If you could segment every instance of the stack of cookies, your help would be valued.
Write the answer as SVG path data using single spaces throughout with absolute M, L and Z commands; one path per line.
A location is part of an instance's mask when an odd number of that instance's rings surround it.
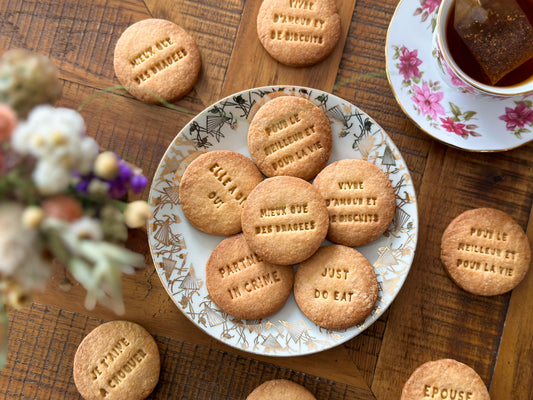
M 330 122 L 322 110 L 306 99 L 292 96 L 281 96 L 265 103 L 254 116 L 248 132 L 248 147 L 252 160 L 238 153 L 230 151 L 211 151 L 198 157 L 188 166 L 180 180 L 179 194 L 183 212 L 191 224 L 207 234 L 228 236 L 213 251 L 206 265 L 206 286 L 213 301 L 226 313 L 241 319 L 261 319 L 282 308 L 294 287 L 295 299 L 302 312 L 319 326 L 329 329 L 344 329 L 363 322 L 373 310 L 378 297 L 378 285 L 373 266 L 354 247 L 364 245 L 380 237 L 392 222 L 395 209 L 395 195 L 387 175 L 371 162 L 357 159 L 346 159 L 327 165 L 332 150 L 332 134 Z M 322 246 L 326 238 L 335 244 Z

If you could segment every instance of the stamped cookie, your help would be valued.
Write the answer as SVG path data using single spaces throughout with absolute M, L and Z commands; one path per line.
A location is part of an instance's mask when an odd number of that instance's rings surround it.
M 330 156 L 332 145 L 332 133 L 330 123 L 326 116 L 320 109 L 307 99 L 293 96 L 282 96 L 269 101 L 260 108 L 251 122 L 248 134 L 248 147 L 253 160 L 261 171 L 268 177 L 283 175 L 295 176 L 307 180 L 312 179 L 326 164 Z
M 531 259 L 531 251 L 527 236 L 521 227 L 507 214 L 499 210 L 488 208 L 480 208 L 466 211 L 453 220 L 443 233 L 441 244 L 441 259 L 446 269 L 453 281 L 466 291 L 479 295 L 488 296 L 502 294 L 515 288 L 522 280 L 528 271 Z
M 278 399 L 295 400 L 316 400 L 316 397 L 304 387 L 294 382 L 283 379 L 278 379 L 265 382 L 253 390 L 245 400 L 274 400 Z
M 300 309 L 307 317 L 318 325 L 327 329 L 344 329 L 363 322 L 373 309 L 378 298 L 378 287 L 376 275 L 372 266 L 366 258 L 356 250 L 350 247 L 339 245 L 322 246 L 313 256 L 299 265 L 296 273 L 294 285 L 294 293 L 296 301 Z
M 385 173 L 379 168 L 368 161 L 357 159 L 345 159 L 330 164 L 319 173 L 313 183 L 325 199 L 329 214 L 330 224 L 327 238 L 333 242 L 349 246 L 360 246 L 368 243 L 380 237 L 390 224 L 394 216 L 395 210 L 395 195 L 390 181 Z
M 206 265 L 206 283 L 207 289 L 213 301 L 225 312 L 237 318 L 246 319 L 260 319 L 272 314 L 277 311 L 284 305 L 292 290 L 294 276 L 292 267 L 271 264 L 264 261 L 250 250 L 242 234 L 238 234 L 224 239 L 213 251 Z
M 166 101 L 176 100 L 182 97 L 192 89 L 198 78 L 201 67 L 201 57 L 196 43 L 192 37 L 182 28 L 169 21 L 161 19 L 145 19 L 130 26 L 123 32 L 116 44 L 114 55 L 114 65 L 115 73 L 118 79 L 134 97 L 146 102 L 156 102 L 160 100 L 151 94 L 154 93 Z
M 270 55 L 281 63 L 291 66 L 309 66 L 322 60 L 331 53 L 339 40 L 341 28 L 340 17 L 334 0 L 264 0 L 260 8 L 257 19 L 257 29 L 259 40 Z
M 274 264 L 288 265 L 300 262 L 310 257 L 319 247 L 326 235 L 328 228 L 328 215 L 324 200 L 315 188 L 308 182 L 298 178 L 286 176 L 280 176 L 267 179 L 260 183 L 250 194 L 244 206 L 242 217 L 242 227 L 244 236 L 250 248 L 264 260 Z
M 77 349 L 74 360 L 73 373 L 75 384 L 79 392 L 85 400 L 118 399 L 138 400 L 145 399 L 152 392 L 158 382 L 160 369 L 160 358 L 157 345 L 152 336 L 141 326 L 135 323 L 127 321 L 112 321 L 101 325 L 87 335 Z
M 218 235 L 231 235 L 241 231 L 241 213 L 246 200 L 249 194 L 256 185 L 261 182 L 263 178 L 260 172 L 251 160 L 239 153 L 223 150 L 218 150 L 205 153 L 199 156 L 189 164 L 179 182 L 179 197 L 184 214 L 190 223 L 203 232 Z
M 413 373 L 403 387 L 402 394 L 400 400 L 411 400 L 446 399 L 450 400 L 454 399 L 459 400 L 490 400 L 490 396 L 484 383 L 478 374 L 470 367 L 460 362 L 450 359 L 442 359 L 440 360 L 427 362 L 418 367 Z

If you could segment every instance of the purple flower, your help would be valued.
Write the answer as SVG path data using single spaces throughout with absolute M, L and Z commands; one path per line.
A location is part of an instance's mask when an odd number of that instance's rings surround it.
M 417 56 L 419 51 L 417 50 L 410 51 L 403 45 L 401 51 L 402 53 L 399 58 L 400 62 L 399 72 L 404 76 L 404 81 L 409 81 L 413 76 L 419 78 L 421 77 L 420 70 L 419 72 L 418 66 L 422 64 L 422 62 Z
M 133 174 L 133 172 L 131 168 L 127 163 L 120 159 L 119 164 L 119 171 L 118 176 L 121 180 L 125 181 L 129 181 L 131 178 Z
M 525 102 L 520 102 L 514 109 L 509 107 L 505 107 L 505 114 L 500 116 L 499 119 L 505 121 L 507 130 L 511 131 L 517 128 L 521 129 L 528 125 L 533 124 L 533 110 L 527 107 Z
M 124 197 L 127 193 L 127 182 L 124 181 L 119 178 L 117 178 L 112 181 L 109 181 L 109 187 L 108 194 L 111 198 L 116 199 L 120 199 Z
M 458 135 L 463 137 L 468 134 L 468 132 L 465 128 L 466 125 L 464 124 L 453 121 L 450 117 L 446 117 L 448 118 L 439 118 L 442 123 L 442 125 L 441 126 L 449 132 L 452 132 Z
M 443 92 L 431 92 L 431 91 L 426 81 L 423 85 L 424 86 L 420 87 L 414 84 L 413 88 L 415 92 L 415 95 L 412 99 L 414 103 L 418 106 L 421 113 L 425 115 L 428 114 L 435 121 L 438 115 L 444 115 L 445 111 L 440 102 L 443 98 L 444 94 Z
M 76 191 L 80 193 L 87 193 L 88 191 L 89 185 L 92 179 L 92 177 L 90 176 L 80 180 L 76 185 Z
M 144 175 L 140 174 L 137 174 L 132 177 L 130 183 L 132 191 L 137 194 L 141 192 L 146 186 L 148 182 L 148 180 Z
M 434 12 L 436 8 L 440 5 L 441 1 L 442 0 L 421 0 L 422 9 L 427 9 L 429 13 L 430 13 Z

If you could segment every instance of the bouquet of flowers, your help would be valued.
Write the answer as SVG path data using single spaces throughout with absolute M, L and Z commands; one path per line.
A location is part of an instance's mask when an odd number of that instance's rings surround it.
M 23 50 L 12 50 L 0 57 L 0 369 L 5 361 L 7 350 L 7 309 L 21 307 L 29 302 L 35 290 L 46 285 L 52 262 L 59 262 L 87 291 L 85 306 L 90 310 L 98 301 L 120 314 L 124 311 L 120 273 L 132 273 L 136 267 L 144 267 L 144 257 L 125 248 L 128 229 L 145 226 L 150 210 L 145 201 L 124 202 L 129 192 L 140 193 L 148 183 L 141 170 L 109 151 L 101 152 L 97 143 L 87 135 L 84 120 L 75 110 L 50 106 L 61 94 L 61 85 L 55 66 L 44 56 Z

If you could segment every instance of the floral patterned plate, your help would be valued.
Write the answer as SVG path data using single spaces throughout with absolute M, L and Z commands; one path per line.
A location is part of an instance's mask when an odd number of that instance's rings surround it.
M 154 176 L 149 199 L 153 214 L 148 227 L 149 244 L 156 270 L 169 295 L 181 311 L 196 325 L 215 338 L 233 347 L 253 353 L 281 356 L 303 355 L 324 350 L 344 342 L 357 335 L 379 318 L 391 303 L 404 283 L 414 257 L 418 228 L 416 197 L 409 171 L 397 148 L 389 137 L 374 121 L 358 108 L 338 97 L 315 89 L 276 86 L 252 89 L 227 97 L 203 111 L 186 125 L 170 145 Z M 381 238 L 359 249 L 375 267 L 379 283 L 379 298 L 374 310 L 364 323 L 342 331 L 332 331 L 320 328 L 305 317 L 298 308 L 292 294 L 281 311 L 261 320 L 242 320 L 234 318 L 221 311 L 212 301 L 205 287 L 205 265 L 212 251 L 223 238 L 206 234 L 195 229 L 183 215 L 179 202 L 179 181 L 185 169 L 193 159 L 203 152 L 222 149 L 237 151 L 249 157 L 247 146 L 247 134 L 250 120 L 261 105 L 274 98 L 283 95 L 292 95 L 307 98 L 321 108 L 330 119 L 334 136 L 332 153 L 329 162 L 347 158 L 364 158 L 380 167 L 391 179 L 397 199 L 397 209 L 393 222 Z
M 456 86 L 452 87 L 443 82 L 439 68 L 444 68 L 437 59 L 432 47 L 433 33 L 441 0 L 402 0 L 399 4 L 389 26 L 386 43 L 386 68 L 389 81 L 398 103 L 405 113 L 421 129 L 436 139 L 452 146 L 471 151 L 500 151 L 512 149 L 533 140 L 533 96 L 518 96 L 505 99 L 478 95 L 473 94 L 457 80 L 452 81 Z

